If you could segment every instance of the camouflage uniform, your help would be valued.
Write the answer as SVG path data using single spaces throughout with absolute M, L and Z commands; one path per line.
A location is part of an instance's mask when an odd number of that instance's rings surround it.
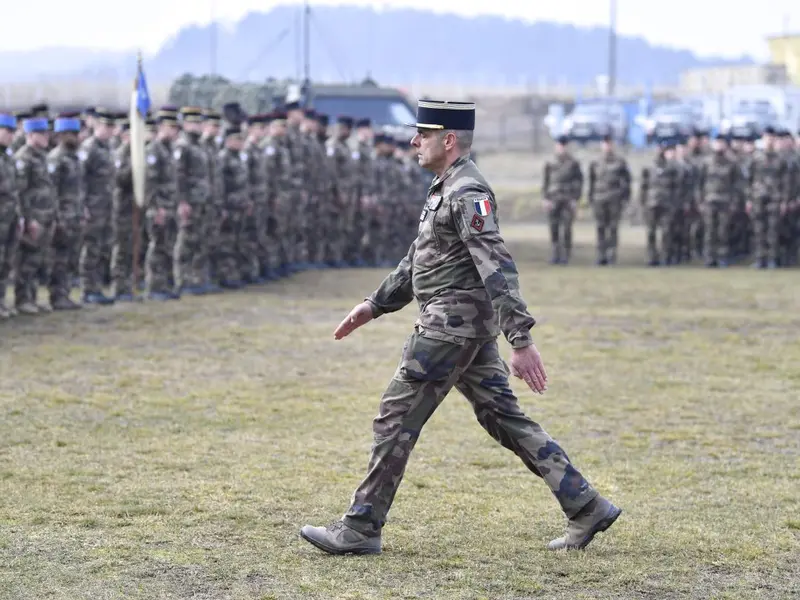
M 750 199 L 748 185 L 754 154 L 743 152 L 739 153 L 729 152 L 729 156 L 736 162 L 739 169 L 738 177 L 742 184 L 737 187 L 737 191 L 732 211 L 729 228 L 729 254 L 731 259 L 747 256 L 751 251 L 752 245 L 752 220 L 746 209 L 747 203 Z
M 83 182 L 83 174 L 81 161 L 76 151 L 62 143 L 49 153 L 48 162 L 58 203 L 58 223 L 56 227 L 53 242 L 53 261 L 49 284 L 50 302 L 55 310 L 70 309 L 76 306 L 69 298 L 70 293 L 76 273 L 72 270 L 81 251 L 84 215 Z
M 712 153 L 702 165 L 699 176 L 701 199 L 700 207 L 704 218 L 704 227 L 705 239 L 703 244 L 706 255 L 706 264 L 710 266 L 725 266 L 729 259 L 729 242 L 730 220 L 738 186 L 742 183 L 739 177 L 740 171 L 735 161 L 725 151 Z
M 697 187 L 694 193 L 695 201 L 687 217 L 688 245 L 688 259 L 704 256 L 705 230 L 705 217 L 700 204 L 700 171 L 703 167 L 709 154 L 700 147 L 693 148 L 688 158 L 697 171 Z
M 800 155 L 795 149 L 788 149 L 783 152 L 787 164 L 788 172 L 787 194 L 788 200 L 785 212 L 781 215 L 780 226 L 780 250 L 779 261 L 781 266 L 792 266 L 797 264 L 798 258 L 798 238 L 800 223 Z
M 244 236 L 244 220 L 252 201 L 248 184 L 249 178 L 247 158 L 243 152 L 236 152 L 225 147 L 219 154 L 218 163 L 220 167 L 223 205 L 220 234 L 217 250 L 218 254 L 218 277 L 223 287 L 236 288 L 242 286 L 244 274 L 241 266 L 247 262 L 243 254 L 248 246 Z
M 292 252 L 290 246 L 289 227 L 292 209 L 291 202 L 293 195 L 291 190 L 293 185 L 291 159 L 286 145 L 280 139 L 268 138 L 264 144 L 265 164 L 267 176 L 267 196 L 268 216 L 266 221 L 267 233 L 267 238 L 270 244 L 270 269 L 278 276 L 284 276 L 289 265 Z
M 591 163 L 589 171 L 589 181 L 588 202 L 594 209 L 597 228 L 597 264 L 615 264 L 617 257 L 618 239 L 617 235 L 619 222 L 622 214 L 630 199 L 631 189 L 631 175 L 626 160 L 614 153 L 610 153 Z
M 250 283 L 260 280 L 262 269 L 266 270 L 268 263 L 268 255 L 267 233 L 265 223 L 267 217 L 268 203 L 268 189 L 266 163 L 266 157 L 263 150 L 249 139 L 245 144 L 243 151 L 248 173 L 248 187 L 250 195 L 249 207 L 243 223 L 244 231 L 241 241 L 242 245 L 242 273 L 245 282 Z
M 773 267 L 777 265 L 779 226 L 781 211 L 786 209 L 788 203 L 789 169 L 784 157 L 775 150 L 758 152 L 751 165 L 749 183 L 754 231 L 754 247 L 757 266 L 764 267 L 768 266 Z
M 672 257 L 668 257 L 668 263 L 677 264 L 691 259 L 691 242 L 690 235 L 692 215 L 696 209 L 699 177 L 699 168 L 687 156 L 675 161 L 681 170 L 681 174 L 675 208 L 670 226 L 674 253 Z
M 112 238 L 112 221 L 111 217 L 114 174 L 114 163 L 108 142 L 92 137 L 83 142 L 78 154 L 83 165 L 83 178 L 85 194 L 84 204 L 88 211 L 88 220 L 84 233 L 79 268 L 85 301 L 105 303 L 106 299 L 102 292 L 107 266 L 110 262 L 111 254 L 110 242 Z
M 376 200 L 370 211 L 369 237 L 370 243 L 370 261 L 377 266 L 384 265 L 392 260 L 393 240 L 391 229 L 393 217 L 397 208 L 395 204 L 400 200 L 396 197 L 397 183 L 393 176 L 397 173 L 393 168 L 391 157 L 384 154 L 377 154 L 373 163 L 375 182 Z
M 314 186 L 312 211 L 311 216 L 314 234 L 309 237 L 313 242 L 310 259 L 314 267 L 319 268 L 326 266 L 329 254 L 328 242 L 333 223 L 330 219 L 330 192 L 332 183 L 330 174 L 325 142 L 313 137 L 309 137 L 310 162 L 314 176 L 313 182 Z
M 647 249 L 650 266 L 660 265 L 662 258 L 675 256 L 676 250 L 670 226 L 673 222 L 673 214 L 678 206 L 678 196 L 681 179 L 681 168 L 673 161 L 668 161 L 662 157 L 657 157 L 655 166 L 651 169 L 647 168 L 643 169 L 640 190 L 640 202 L 645 211 L 645 216 L 647 231 Z M 657 246 L 657 237 L 660 229 L 661 235 L 661 252 Z
M 58 202 L 51 178 L 52 165 L 48 165 L 46 150 L 26 144 L 15 154 L 16 176 L 22 215 L 25 226 L 16 254 L 14 269 L 16 278 L 15 285 L 15 302 L 18 312 L 26 314 L 36 314 L 42 307 L 36 306 L 37 276 L 42 270 L 49 275 L 52 252 L 52 238 L 58 217 Z M 33 236 L 30 226 L 35 221 L 41 226 L 37 237 Z
M 203 248 L 204 240 L 207 233 L 205 229 L 211 194 L 211 164 L 208 153 L 201 143 L 200 134 L 184 132 L 175 149 L 174 156 L 176 165 L 178 200 L 189 204 L 190 213 L 185 223 L 180 223 L 174 252 L 175 289 L 195 293 L 204 292 L 207 279 L 206 263 Z
M 177 238 L 177 217 L 176 212 L 178 203 L 177 176 L 172 146 L 168 140 L 156 138 L 148 144 L 146 152 L 147 171 L 146 176 L 146 226 L 149 241 L 145 261 L 145 283 L 146 293 L 153 299 L 162 300 L 178 298 L 173 288 L 174 254 Z M 162 223 L 157 222 L 158 211 L 162 211 L 164 219 Z
M 407 255 L 369 298 L 375 316 L 398 311 L 416 298 L 421 310 L 394 376 L 382 398 L 378 417 L 374 420 L 374 442 L 367 475 L 353 495 L 352 503 L 343 520 L 347 526 L 366 535 L 377 535 L 383 527 L 412 450 L 425 423 L 454 386 L 469 400 L 481 425 L 499 443 L 519 456 L 528 469 L 545 480 L 568 517 L 574 516 L 598 494 L 570 462 L 565 452 L 542 428 L 523 413 L 509 385 L 509 369 L 500 356 L 496 339 L 501 330 L 514 349 L 533 344 L 529 330 L 535 323 L 519 293 L 517 269 L 499 233 L 494 194 L 475 165 L 463 156 L 432 183 L 420 220 L 419 233 Z
M 135 206 L 130 141 L 123 141 L 114 152 L 116 172 L 114 187 L 112 209 L 112 225 L 114 233 L 114 246 L 112 252 L 112 286 L 115 299 L 127 301 L 134 299 L 133 279 L 135 255 L 134 250 L 134 237 L 136 233 L 134 221 L 134 210 L 139 210 Z M 140 243 L 142 239 L 142 224 L 138 223 Z
M 583 184 L 583 176 L 580 165 L 571 155 L 565 153 L 545 163 L 543 181 L 543 198 L 552 203 L 548 216 L 553 254 L 551 262 L 565 264 L 569 261 L 572 244 L 572 228 L 578 201 L 581 196 Z
M 312 187 L 311 174 L 309 170 L 307 140 L 303 133 L 297 127 L 289 125 L 285 141 L 290 154 L 293 174 L 291 222 L 288 233 L 291 252 L 290 259 L 290 271 L 305 268 L 308 262 L 308 220 L 306 214 L 306 208 L 309 202 L 309 194 Z
M 8 280 L 16 252 L 20 214 L 19 196 L 17 188 L 15 164 L 11 149 L 0 145 L 0 318 L 6 318 L 12 315 L 5 302 Z
M 357 165 L 353 158 L 353 154 L 347 145 L 346 140 L 332 138 L 327 141 L 327 153 L 334 183 L 333 198 L 326 215 L 332 225 L 328 230 L 328 254 L 333 266 L 344 266 L 348 257 L 348 251 L 353 243 L 352 237 L 355 233 L 354 214 L 354 207 L 356 187 Z M 350 259 L 353 254 L 350 250 Z
M 206 274 L 206 286 L 209 290 L 213 289 L 211 282 L 216 280 L 217 247 L 219 238 L 220 218 L 223 208 L 221 173 L 218 160 L 220 149 L 216 138 L 210 137 L 202 137 L 202 144 L 209 161 L 209 178 L 210 194 L 209 203 L 203 217 L 202 228 L 204 232 L 198 251 L 200 255 L 197 260 Z

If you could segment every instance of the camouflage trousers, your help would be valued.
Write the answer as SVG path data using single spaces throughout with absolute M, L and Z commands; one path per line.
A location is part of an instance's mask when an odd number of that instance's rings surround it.
M 189 220 L 179 228 L 174 249 L 173 261 L 177 268 L 175 272 L 175 289 L 179 290 L 186 286 L 201 286 L 207 282 L 207 267 L 204 249 L 206 231 L 204 229 L 204 215 L 201 208 L 194 208 Z
M 730 210 L 728 204 L 716 202 L 712 202 L 705 205 L 703 214 L 704 218 L 704 230 L 705 236 L 704 245 L 706 260 L 710 262 L 721 260 L 726 261 L 729 259 Z
M 79 270 L 84 294 L 101 292 L 106 276 L 106 271 L 110 263 L 111 251 L 109 244 L 111 237 L 111 216 L 95 216 L 88 223 L 84 233 L 80 258 Z
M 152 214 L 148 214 L 146 218 L 146 224 L 149 241 L 145 261 L 145 289 L 147 294 L 156 293 L 172 293 L 176 267 L 174 263 L 174 250 L 178 233 L 178 228 L 174 215 L 168 215 L 163 225 L 156 224 Z M 179 271 L 179 264 L 176 269 Z
M 777 261 L 779 248 L 779 228 L 781 216 L 778 203 L 768 199 L 762 199 L 754 203 L 752 215 L 754 234 L 754 251 L 756 260 L 763 261 Z
M 258 230 L 258 218 L 255 212 L 245 215 L 241 226 L 242 228 L 241 234 L 238 240 L 238 250 L 239 270 L 242 280 L 246 282 L 251 282 L 259 277 L 260 269 L 259 257 L 260 249 L 260 234 Z
M 18 241 L 17 229 L 18 225 L 18 220 L 15 216 L 12 221 L 0 221 L 0 305 L 4 304 L 6 291 L 16 254 Z
M 654 205 L 646 208 L 645 215 L 647 234 L 647 249 L 649 261 L 653 263 L 660 263 L 664 258 L 668 261 L 677 256 L 678 250 L 676 230 L 680 223 L 677 210 L 672 207 L 663 205 Z M 660 248 L 658 242 L 659 233 L 661 241 Z
M 43 272 L 48 278 L 52 261 L 52 239 L 54 228 L 50 226 L 43 226 L 36 241 L 32 241 L 26 236 L 21 239 L 15 255 L 14 267 L 15 277 L 15 305 L 19 306 L 25 303 L 36 303 L 39 274 Z
M 780 262 L 782 266 L 792 266 L 797 264 L 798 258 L 798 238 L 800 235 L 800 207 L 792 206 L 786 213 L 782 215 L 779 226 L 780 232 L 779 246 Z
M 550 234 L 554 257 L 565 260 L 569 259 L 572 247 L 572 231 L 575 213 L 570 202 L 561 200 L 554 202 L 548 214 L 548 219 L 550 230 Z
M 223 283 L 241 283 L 246 274 L 241 271 L 244 263 L 244 253 L 247 247 L 246 234 L 244 224 L 244 211 L 229 211 L 228 215 L 222 222 L 220 228 L 217 247 L 217 279 Z
M 596 202 L 593 205 L 596 223 L 597 233 L 597 255 L 599 260 L 614 262 L 616 261 L 618 242 L 618 227 L 622 210 L 620 203 L 612 201 L 602 202 Z
M 418 326 L 407 340 L 396 372 L 381 400 L 379 412 L 373 423 L 374 441 L 367 474 L 354 493 L 350 507 L 343 519 L 348 526 L 369 535 L 381 530 L 404 474 L 409 457 L 424 425 L 452 388 L 456 387 L 469 401 L 481 426 L 499 443 L 516 454 L 530 471 L 544 480 L 559 502 L 567 517 L 572 517 L 598 494 L 570 462 L 566 453 L 543 429 L 520 410 L 517 399 L 509 386 L 509 369 L 499 354 L 496 339 L 466 339 L 427 330 Z
M 389 259 L 389 254 L 387 251 L 387 234 L 385 226 L 380 217 L 377 213 L 371 213 L 367 218 L 364 235 L 362 240 L 363 252 L 363 256 L 369 265 L 374 266 L 378 266 Z
M 133 283 L 134 261 L 134 238 L 133 219 L 132 215 L 119 215 L 114 227 L 115 236 L 111 262 L 113 296 L 130 295 L 134 293 Z
M 49 281 L 49 292 L 51 302 L 64 298 L 68 298 L 71 292 L 73 279 L 78 274 L 73 270 L 75 263 L 75 257 L 80 255 L 81 251 L 83 234 L 82 225 L 78 218 L 70 222 L 61 223 L 55 232 L 52 243 L 53 249 L 53 257 Z

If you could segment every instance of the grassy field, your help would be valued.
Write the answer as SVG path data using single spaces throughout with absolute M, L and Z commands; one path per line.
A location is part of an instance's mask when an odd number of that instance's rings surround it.
M 0 325 L 0 599 L 294 599 L 439 598 L 443 599 L 602 598 L 788 598 L 800 595 L 800 344 L 800 278 L 793 272 L 770 272 L 642 269 L 642 230 L 625 230 L 621 266 L 611 269 L 592 268 L 592 230 L 581 225 L 575 266 L 546 267 L 549 252 L 541 225 L 504 228 L 521 270 L 524 295 L 540 322 L 534 333 L 550 374 L 550 390 L 539 398 L 517 386 L 522 406 L 556 438 L 595 485 L 626 512 L 582 554 L 549 553 L 544 544 L 562 532 L 563 518 L 547 488 L 481 430 L 465 400 L 454 391 L 428 424 L 415 451 L 384 536 L 383 556 L 329 558 L 297 537 L 304 523 L 325 524 L 341 515 L 365 469 L 379 395 L 390 378 L 415 315 L 413 307 L 377 321 L 344 341 L 334 342 L 331 332 L 344 314 L 382 279 L 382 270 L 308 272 L 288 281 L 231 294 L 160 305 L 125 306 L 15 320 Z

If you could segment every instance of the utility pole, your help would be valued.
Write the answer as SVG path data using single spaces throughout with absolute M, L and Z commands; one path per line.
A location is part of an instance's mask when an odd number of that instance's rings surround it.
M 617 41 L 616 36 L 617 3 L 616 0 L 610 0 L 610 20 L 609 29 L 608 52 L 608 96 L 613 97 L 615 93 L 617 69 Z
M 211 0 L 211 13 L 210 36 L 210 71 L 212 75 L 217 75 L 217 47 L 218 43 L 217 38 L 218 33 L 217 31 L 216 8 L 216 0 Z
M 304 7 L 304 82 L 307 86 L 310 82 L 310 29 L 311 9 L 309 0 L 305 0 Z

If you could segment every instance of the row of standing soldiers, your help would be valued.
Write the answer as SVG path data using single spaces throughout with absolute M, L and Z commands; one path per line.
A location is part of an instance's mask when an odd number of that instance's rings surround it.
M 654 165 L 643 169 L 639 183 L 639 203 L 646 223 L 648 262 L 650 266 L 682 264 L 701 257 L 708 267 L 724 267 L 734 261 L 754 256 L 756 268 L 789 267 L 797 264 L 800 238 L 800 154 L 797 143 L 789 132 L 766 129 L 759 150 L 751 139 L 740 139 L 717 135 L 712 142 L 701 130 L 678 144 L 666 143 L 659 148 Z M 630 169 L 625 159 L 614 150 L 612 139 L 605 139 L 601 158 L 592 162 L 589 169 L 588 202 L 593 209 L 597 226 L 597 263 L 603 265 L 616 263 L 619 224 L 630 203 L 633 185 Z M 545 165 L 543 197 L 549 216 L 554 264 L 569 262 L 572 224 L 582 195 L 584 177 L 579 163 L 566 149 L 567 139 L 556 140 L 556 157 Z
M 407 142 L 373 130 L 370 121 L 341 116 L 331 125 L 329 118 L 294 103 L 271 113 L 226 120 L 217 112 L 193 107 L 164 107 L 146 121 L 146 179 L 144 205 L 140 210 L 135 201 L 128 115 L 99 109 L 60 115 L 53 120 L 34 110 L 20 118 L 0 111 L 0 317 L 80 308 L 83 303 L 100 304 L 137 300 L 135 274 L 142 268 L 146 299 L 173 300 L 184 294 L 201 294 L 274 280 L 305 269 L 395 264 L 405 253 L 417 227 L 419 198 L 424 196 L 432 176 L 418 166 L 415 152 Z M 50 291 L 47 301 L 36 301 L 40 283 Z M 83 302 L 75 302 L 70 293 L 79 284 Z M 6 301 L 6 286 L 13 281 L 13 301 Z

